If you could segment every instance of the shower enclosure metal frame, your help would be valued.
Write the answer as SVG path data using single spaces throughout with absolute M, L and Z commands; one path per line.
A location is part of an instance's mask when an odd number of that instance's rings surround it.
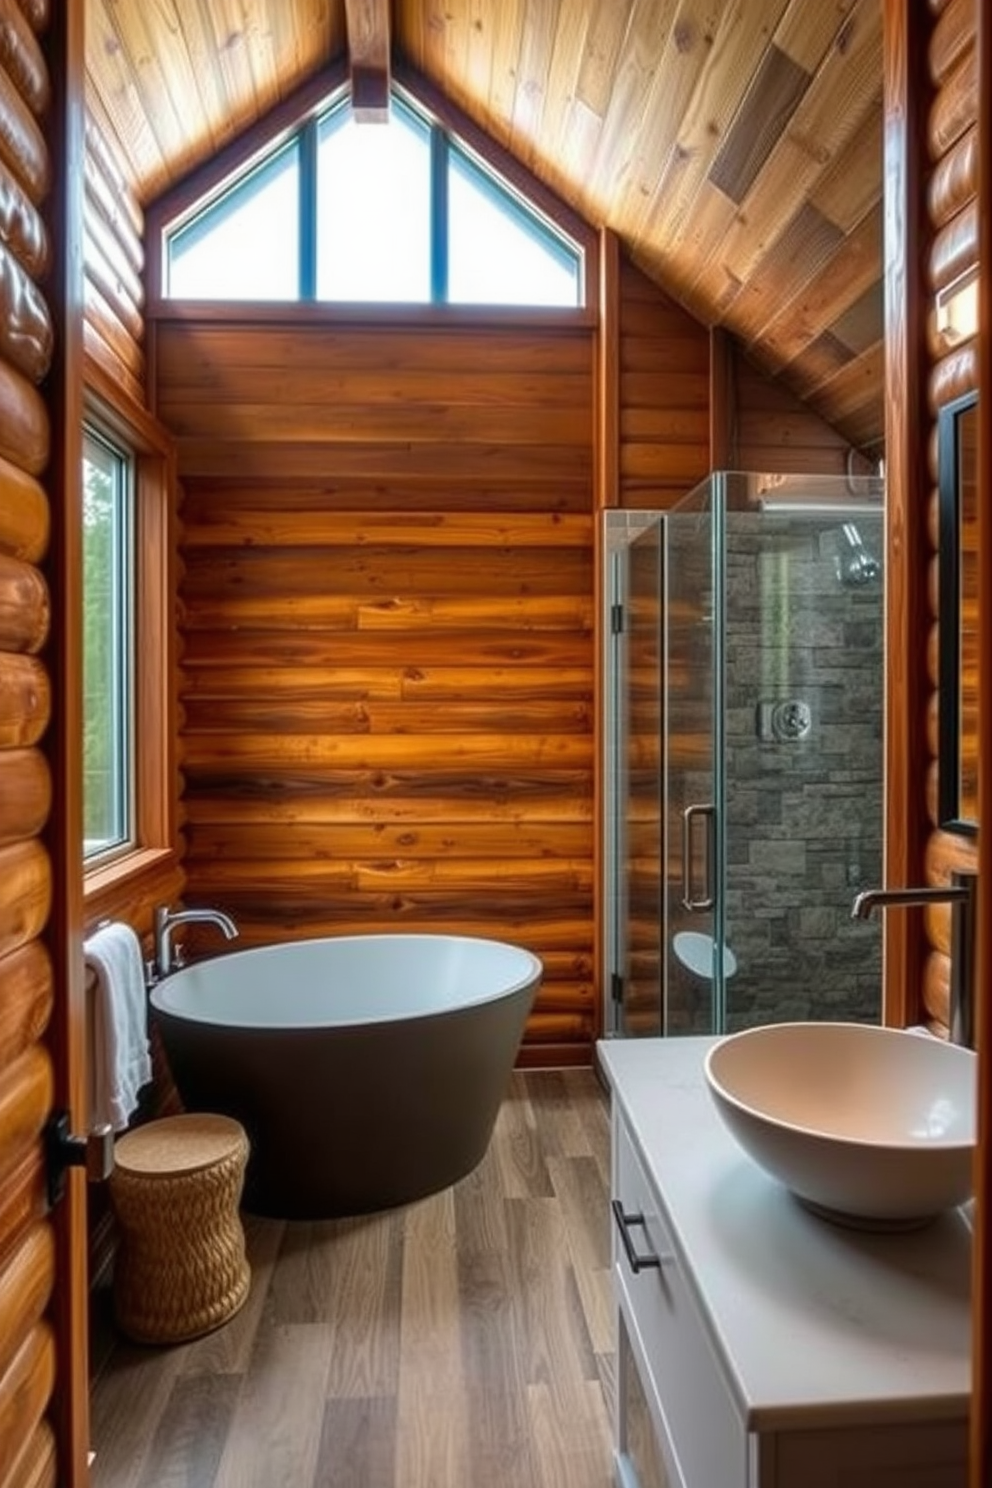
M 769 1021 L 774 1016 L 855 1016 L 873 1021 L 881 1004 L 880 936 L 859 937 L 847 922 L 851 897 L 881 872 L 881 709 L 884 690 L 881 561 L 882 482 L 872 478 L 757 476 L 717 471 L 669 511 L 605 513 L 604 527 L 604 1026 L 608 1037 L 640 1033 L 723 1032 L 735 1021 Z M 857 966 L 859 991 L 850 1008 L 839 1014 L 836 988 L 828 987 L 821 1008 L 789 994 L 778 1011 L 737 996 L 737 1007 L 727 1009 L 727 981 L 739 969 L 733 946 L 728 944 L 728 889 L 744 848 L 737 807 L 751 789 L 760 801 L 766 778 L 783 800 L 821 790 L 808 769 L 823 771 L 821 811 L 837 797 L 838 821 L 820 832 L 801 821 L 801 808 L 782 827 L 784 861 L 809 847 L 827 886 L 789 912 L 815 945 L 816 936 L 835 935 L 842 960 Z M 765 586 L 751 602 L 783 611 L 755 622 L 780 643 L 790 621 L 821 628 L 798 654 L 798 690 L 813 692 L 812 710 L 782 685 L 759 687 L 745 709 L 734 695 L 750 649 L 739 645 L 741 574 Z M 704 673 L 713 680 L 693 702 L 683 746 L 697 768 L 691 795 L 680 801 L 678 770 L 672 759 L 677 679 Z M 661 744 L 651 777 L 652 760 L 638 729 L 650 728 L 655 706 Z M 852 721 L 837 716 L 846 665 L 854 682 Z M 671 998 L 670 977 L 695 989 L 693 1009 Z M 804 943 L 796 957 L 809 984 L 820 965 Z M 838 757 L 837 737 L 858 735 L 860 756 Z M 645 668 L 657 665 L 658 699 L 655 705 L 645 689 Z M 758 762 L 741 752 L 741 731 L 751 726 Z M 825 653 L 828 680 L 816 676 L 813 652 Z M 727 809 L 728 753 L 740 777 L 731 781 L 731 811 Z M 652 914 L 656 919 L 656 966 L 648 944 Z M 774 587 L 792 582 L 809 589 L 791 596 Z M 673 969 L 672 946 L 676 938 L 686 946 Z M 697 541 L 696 556 L 688 560 L 685 533 Z M 651 843 L 657 867 L 656 884 L 644 843 Z M 754 975 L 753 946 L 740 964 Z M 702 710 L 709 712 L 708 733 L 698 728 Z M 728 684 L 728 622 L 733 626 Z M 837 861 L 825 861 L 836 837 Z M 771 959 L 782 961 L 782 946 L 772 947 Z

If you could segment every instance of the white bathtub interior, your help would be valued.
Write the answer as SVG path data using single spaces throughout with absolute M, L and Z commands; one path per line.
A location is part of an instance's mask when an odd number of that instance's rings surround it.
M 192 1021 L 249 1028 L 295 1028 L 361 1025 L 442 1014 L 510 995 L 541 976 L 541 963 L 530 952 L 510 944 L 471 937 L 387 934 L 305 940 L 243 950 L 197 963 L 169 976 L 152 989 L 151 1001 L 154 1008 Z

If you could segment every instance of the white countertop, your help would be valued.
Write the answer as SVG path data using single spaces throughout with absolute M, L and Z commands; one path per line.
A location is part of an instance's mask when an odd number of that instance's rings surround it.
M 847 1229 L 812 1215 L 740 1149 L 722 1123 L 704 1083 L 703 1060 L 712 1038 L 603 1040 L 597 1045 L 602 1065 L 654 1188 L 680 1261 L 750 1430 L 905 1419 L 930 1420 L 965 1417 L 970 1399 L 970 1297 L 971 1231 L 961 1211 L 951 1211 L 918 1232 L 882 1235 Z

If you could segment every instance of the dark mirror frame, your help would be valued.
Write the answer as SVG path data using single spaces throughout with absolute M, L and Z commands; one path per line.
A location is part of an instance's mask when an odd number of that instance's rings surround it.
M 945 829 L 970 834 L 977 832 L 977 822 L 961 816 L 961 537 L 960 484 L 961 475 L 960 416 L 977 405 L 977 393 L 969 393 L 939 408 L 937 421 L 939 510 L 939 731 L 938 808 L 940 825 Z

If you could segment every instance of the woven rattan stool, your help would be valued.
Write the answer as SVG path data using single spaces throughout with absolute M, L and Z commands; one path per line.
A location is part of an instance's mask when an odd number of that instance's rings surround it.
M 135 1341 L 172 1344 L 207 1333 L 231 1318 L 248 1295 L 250 1276 L 238 1207 L 249 1147 L 240 1123 L 220 1115 L 186 1114 L 153 1121 L 122 1136 L 115 1146 L 115 1167 L 109 1181 L 112 1204 L 120 1227 L 121 1243 L 114 1271 L 114 1311 L 119 1328 Z

